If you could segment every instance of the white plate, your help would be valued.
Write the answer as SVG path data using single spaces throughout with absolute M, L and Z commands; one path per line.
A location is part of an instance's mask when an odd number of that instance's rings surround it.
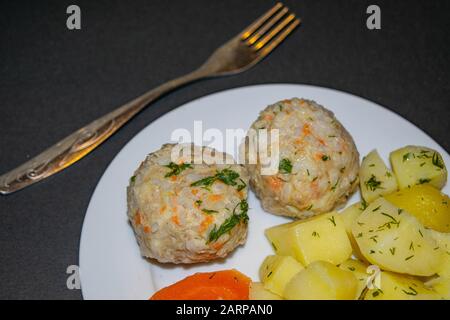
M 422 131 L 409 122 L 392 112 L 374 103 L 356 96 L 330 89 L 304 85 L 284 84 L 271 84 L 238 88 L 213 94 L 188 103 L 166 114 L 149 125 L 130 141 L 114 159 L 102 177 L 93 195 L 87 211 L 81 235 L 80 252 L 80 274 L 84 299 L 147 299 L 156 290 L 196 272 L 235 268 L 254 279 L 258 279 L 257 270 L 264 257 L 271 253 L 271 248 L 263 234 L 264 228 L 284 222 L 286 219 L 264 212 L 253 194 L 249 196 L 250 213 L 250 223 L 248 240 L 245 246 L 240 247 L 223 262 L 189 266 L 161 265 L 151 263 L 141 257 L 133 232 L 127 221 L 126 208 L 126 187 L 134 171 L 147 154 L 157 149 L 163 144 L 170 141 L 173 130 L 180 128 L 185 128 L 192 132 L 195 120 L 203 120 L 203 130 L 210 128 L 226 129 L 241 128 L 246 130 L 264 107 L 281 99 L 296 97 L 312 99 L 333 111 L 337 117 L 352 135 L 361 155 L 365 155 L 375 147 L 386 160 L 390 151 L 408 144 L 422 145 L 436 149 L 443 155 L 445 163 L 450 164 L 450 156 L 441 147 Z M 360 195 L 354 195 L 349 204 L 358 200 Z M 450 188 L 447 184 L 444 190 L 448 195 Z M 233 154 L 235 150 L 225 150 Z

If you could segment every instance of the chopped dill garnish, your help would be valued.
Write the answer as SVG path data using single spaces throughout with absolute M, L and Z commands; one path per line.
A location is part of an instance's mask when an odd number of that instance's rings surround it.
M 335 226 L 336 226 L 335 217 L 333 216 L 330 218 L 328 218 L 329 221 Z
M 438 153 L 434 152 L 432 158 L 432 164 L 437 167 L 441 169 L 444 169 L 444 163 L 442 159 Z
M 227 185 L 236 186 L 238 191 L 242 190 L 246 185 L 245 183 L 241 178 L 240 181 L 245 184 L 238 184 L 237 179 L 241 176 L 235 171 L 228 168 L 218 171 L 217 171 L 215 175 L 204 178 L 194 182 L 189 186 L 200 186 L 206 189 L 210 188 L 215 181 L 220 181 Z
M 237 225 L 241 223 L 247 224 L 249 219 L 247 212 L 248 212 L 248 205 L 247 201 L 243 198 L 236 206 L 233 210 L 232 216 L 228 217 L 217 229 L 217 225 L 214 225 L 213 229 L 210 232 L 208 238 L 207 243 L 213 242 L 219 239 L 223 235 L 229 232 Z M 237 212 L 238 207 L 240 212 Z
M 334 185 L 331 187 L 331 191 L 335 191 L 340 181 L 340 178 L 338 178 Z
M 283 174 L 288 174 L 292 172 L 292 168 L 293 166 L 290 160 L 286 158 L 285 158 L 281 160 L 279 164 L 279 171 Z
M 201 205 L 203 201 L 202 200 L 199 200 L 195 201 L 195 203 L 198 207 L 201 206 Z
M 372 174 L 369 180 L 365 181 L 365 183 L 364 183 L 367 189 L 371 190 L 369 191 L 374 191 L 377 189 L 382 188 L 381 185 L 382 182 L 377 180 L 375 176 L 375 175 Z
M 164 177 L 167 178 L 172 176 L 176 176 L 180 174 L 183 171 L 188 168 L 192 168 L 192 165 L 188 163 L 183 163 L 179 165 L 173 162 L 171 162 L 167 165 L 165 165 L 163 166 L 172 170 L 167 173 L 166 173 Z
M 312 236 L 317 237 L 321 238 L 320 237 L 319 233 L 315 232 L 317 231 L 313 231 Z
M 428 183 L 432 180 L 431 179 L 427 178 L 421 178 L 418 180 L 418 184 L 423 184 Z
M 412 155 L 414 158 L 414 154 L 413 154 L 409 152 L 403 155 L 403 162 L 404 162 L 410 159 Z
M 360 210 L 363 211 L 368 207 L 368 203 L 363 199 L 362 198 Z
M 418 294 L 417 289 L 416 291 L 413 287 L 409 286 L 408 288 L 410 288 L 408 289 L 412 291 L 407 291 L 403 289 L 401 290 L 407 295 L 411 295 L 416 296 Z
M 412 255 L 407 257 L 406 256 L 405 261 L 407 261 L 414 257 L 414 255 Z
M 218 212 L 217 210 L 203 209 L 202 208 L 202 212 L 207 213 L 205 214 L 209 214 L 218 213 Z

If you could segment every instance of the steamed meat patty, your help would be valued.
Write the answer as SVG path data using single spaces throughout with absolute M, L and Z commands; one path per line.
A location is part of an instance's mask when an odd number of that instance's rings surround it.
M 187 145 L 197 153 L 204 151 L 215 154 L 215 158 L 204 157 L 207 161 L 197 164 L 193 163 L 191 156 L 184 156 L 174 162 L 171 156 L 175 144 L 166 144 L 159 150 L 147 156 L 130 180 L 127 190 L 128 216 L 137 238 L 141 253 L 145 257 L 152 258 L 164 263 L 191 263 L 204 262 L 223 257 L 245 242 L 247 233 L 247 195 L 248 174 L 245 167 L 234 163 L 232 157 L 209 148 Z M 227 158 L 230 164 L 210 164 L 218 155 L 222 158 Z
M 248 165 L 251 186 L 262 203 L 263 208 L 271 213 L 299 218 L 304 218 L 329 211 L 347 200 L 354 191 L 358 184 L 359 155 L 353 140 L 351 136 L 335 117 L 333 113 L 313 101 L 294 98 L 290 100 L 284 100 L 269 106 L 261 112 L 258 118 L 252 125 L 251 129 L 278 129 L 280 144 L 279 170 L 277 174 L 271 175 L 261 175 L 261 162 L 254 165 Z

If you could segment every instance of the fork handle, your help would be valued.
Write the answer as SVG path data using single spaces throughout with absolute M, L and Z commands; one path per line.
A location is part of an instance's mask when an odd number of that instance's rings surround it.
M 178 78 L 169 81 L 149 91 L 109 113 L 97 119 L 89 124 L 66 137 L 41 153 L 18 167 L 0 176 L 0 194 L 8 194 L 17 191 L 44 179 L 68 167 L 85 156 L 108 138 L 150 103 L 165 94 L 183 85 L 208 76 L 202 68 L 201 68 Z

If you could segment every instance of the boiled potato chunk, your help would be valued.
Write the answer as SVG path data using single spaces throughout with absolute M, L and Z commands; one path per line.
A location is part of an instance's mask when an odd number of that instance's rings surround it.
M 314 261 L 319 260 L 327 261 L 336 265 L 344 261 L 349 258 L 352 252 L 350 241 L 347 236 L 344 224 L 339 214 L 335 212 L 321 215 L 304 220 L 293 222 L 293 223 L 276 226 L 266 230 L 266 235 L 275 248 L 277 253 L 292 256 L 304 265 L 307 265 Z
M 367 269 L 368 265 L 360 261 L 351 259 L 348 259 L 341 264 L 340 263 L 339 268 L 343 270 L 352 272 L 357 280 L 358 282 L 355 298 L 356 299 L 358 299 L 361 295 L 366 287 L 368 278 L 370 274 L 367 271 Z
M 266 258 L 260 268 L 259 273 L 260 278 L 264 285 L 264 288 L 278 295 L 282 295 L 284 291 L 286 284 L 290 281 L 293 276 L 305 268 L 302 265 L 292 257 L 288 256 L 283 256 L 271 255 Z
M 437 243 L 426 231 L 416 218 L 404 210 L 397 208 L 383 198 L 378 198 L 365 209 L 353 224 L 352 228 L 352 232 L 360 248 L 362 253 L 369 262 L 377 265 L 386 270 L 420 276 L 430 276 L 439 271 L 444 261 L 444 253 L 439 250 L 435 250 Z
M 439 189 L 441 189 L 445 184 L 447 180 L 447 170 L 442 157 L 437 151 L 429 148 L 418 146 L 407 146 L 394 151 L 390 155 L 390 161 L 399 185 L 400 190 L 418 184 L 423 184 L 428 183 Z
M 294 222 L 292 223 L 287 223 L 276 226 L 270 228 L 265 230 L 265 234 L 271 244 L 272 247 L 277 255 L 293 255 L 293 251 L 291 242 L 289 241 L 289 237 L 288 232 L 289 228 L 299 222 Z
M 371 202 L 380 196 L 394 192 L 398 189 L 397 181 L 392 171 L 388 169 L 376 150 L 372 150 L 367 156 L 363 158 L 361 165 L 359 175 L 360 179 L 360 188 L 362 196 L 367 202 Z
M 340 269 L 334 265 L 324 261 L 316 261 L 307 266 L 304 270 L 295 275 L 292 279 L 286 286 L 284 293 L 284 298 L 291 300 L 353 300 L 357 292 L 358 282 L 355 277 L 351 272 Z
M 351 230 L 352 226 L 353 223 L 360 214 L 364 211 L 365 207 L 361 202 L 358 202 L 346 208 L 340 212 L 340 217 L 341 217 L 344 224 L 344 226 L 348 234 L 351 234 Z
M 368 291 L 365 296 L 365 300 L 433 300 L 442 299 L 442 296 L 433 290 L 425 286 L 424 283 L 414 278 L 386 271 L 382 271 L 380 274 L 379 288 L 374 288 Z
M 352 247 L 353 253 L 359 260 L 366 261 L 366 260 L 362 254 L 352 233 L 352 225 L 356 218 L 362 213 L 364 209 L 367 205 L 365 202 L 358 202 L 346 208 L 340 212 L 340 216 L 343 222 L 349 239 Z
M 439 277 L 439 278 L 434 279 L 426 283 L 425 284 L 445 299 L 450 301 L 450 278 Z
M 265 289 L 263 284 L 259 282 L 252 282 L 250 286 L 249 295 L 249 299 L 252 300 L 282 300 L 283 298 Z
M 442 193 L 437 189 L 429 185 L 423 184 L 425 185 L 418 185 L 407 188 L 386 196 L 384 198 L 396 206 L 405 210 L 413 215 L 426 227 L 442 232 L 450 232 L 450 198 L 446 195 Z
M 428 234 L 435 239 L 437 243 L 437 248 L 436 246 L 435 250 L 440 250 L 444 252 L 444 261 L 441 266 L 438 272 L 437 272 L 441 277 L 450 278 L 450 233 L 443 233 L 432 230 L 428 230 Z

